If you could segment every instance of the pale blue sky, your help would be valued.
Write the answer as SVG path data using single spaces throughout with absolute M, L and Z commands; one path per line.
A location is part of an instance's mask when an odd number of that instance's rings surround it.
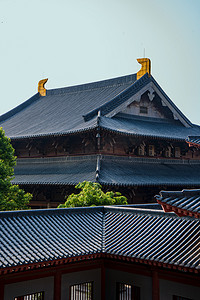
M 173 101 L 192 122 L 200 124 L 199 112 L 200 108 L 200 79 L 199 75 L 200 65 L 199 55 L 200 51 L 200 0 L 150 0 L 75 0 L 71 1 L 65 0 L 0 0 L 0 35 L 1 39 L 0 56 L 1 62 L 0 67 L 1 99 L 0 114 L 4 113 L 26 100 L 37 92 L 37 84 L 40 79 L 48 77 L 47 89 L 67 86 L 100 80 L 135 73 L 141 68 L 136 59 L 143 56 L 145 47 L 145 55 L 152 60 L 152 74 L 157 81 Z

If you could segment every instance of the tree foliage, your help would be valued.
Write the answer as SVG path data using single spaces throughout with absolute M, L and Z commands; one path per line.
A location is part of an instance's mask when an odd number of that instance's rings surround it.
M 66 198 L 66 202 L 64 204 L 60 204 L 57 208 L 78 207 L 94 206 L 113 205 L 120 205 L 129 204 L 127 203 L 127 199 L 126 197 L 121 195 L 121 193 L 111 191 L 104 193 L 100 184 L 91 182 L 90 182 L 85 181 L 75 186 L 76 189 L 81 189 L 80 193 L 79 194 L 75 194 L 73 193 Z
M 32 197 L 32 194 L 26 193 L 21 189 L 20 189 L 18 185 L 11 185 L 11 181 L 14 177 L 13 178 L 14 172 L 14 167 L 16 163 L 16 158 L 14 155 L 14 150 L 10 142 L 10 139 L 6 137 L 4 132 L 2 128 L 0 128 L 0 211 L 11 210 L 15 210 L 26 209 L 28 208 L 28 204 Z

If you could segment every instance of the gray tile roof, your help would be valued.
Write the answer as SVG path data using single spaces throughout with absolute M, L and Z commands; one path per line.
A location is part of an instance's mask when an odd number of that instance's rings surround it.
M 174 210 L 176 212 L 180 215 L 192 215 L 196 217 L 200 218 L 200 189 L 195 189 L 197 190 L 192 190 L 172 191 L 162 191 L 161 190 L 160 195 L 156 196 L 157 201 L 163 206 L 165 210 L 170 211 Z
M 17 267 L 21 265 L 33 264 L 39 262 L 47 262 L 59 259 L 99 253 L 103 253 L 106 255 L 115 255 L 159 263 L 194 269 L 198 271 L 200 267 L 199 238 L 199 220 L 187 217 L 180 218 L 172 213 L 168 214 L 158 211 L 142 209 L 119 207 L 88 207 L 90 208 L 57 209 L 9 212 L 0 212 L 0 241 L 1 245 L 0 250 L 0 268 Z
M 136 73 L 118 78 L 106 80 L 99 82 L 64 88 L 48 90 L 46 97 L 41 97 L 37 94 L 14 109 L 0 117 L 0 125 L 5 131 L 6 135 L 14 139 L 43 136 L 56 135 L 64 135 L 93 129 L 99 126 L 103 128 L 125 134 L 149 136 L 185 140 L 188 135 L 200 135 L 200 127 L 192 124 L 180 111 L 164 92 L 152 76 L 145 75 L 136 81 Z M 149 84 L 153 84 L 165 98 L 168 104 L 176 113 L 188 126 L 185 127 L 180 121 L 173 122 L 169 120 L 166 123 L 161 120 L 142 119 L 138 120 L 116 115 L 113 118 L 105 117 L 111 112 L 124 103 L 144 87 Z M 98 111 L 101 111 L 101 119 L 97 118 Z
M 96 182 L 97 166 L 99 160 L 99 173 L 98 182 L 102 184 L 114 185 L 135 186 L 178 185 L 187 187 L 188 186 L 200 186 L 200 162 L 195 160 L 194 161 L 170 159 L 136 158 L 130 157 L 87 155 L 89 156 L 74 157 L 52 158 L 26 159 L 19 159 L 15 171 L 15 178 L 12 183 L 19 184 L 46 184 L 73 185 L 86 180 Z
M 47 95 L 41 98 L 38 94 L 33 97 L 18 107 L 4 115 L 0 119 L 0 126 L 2 126 L 7 136 L 14 138 L 20 137 L 49 135 L 53 134 L 57 135 L 90 129 L 97 126 L 96 119 L 86 122 L 83 117 L 83 115 L 107 102 L 123 91 L 135 82 L 136 78 L 136 74 L 126 76 L 94 83 L 86 84 L 78 86 L 57 89 L 51 90 L 47 90 Z
M 47 184 L 72 185 L 76 184 L 85 180 L 90 181 L 95 181 L 96 175 L 96 168 L 97 160 L 96 156 L 85 156 L 81 157 L 68 157 L 36 159 L 19 159 L 15 168 L 15 178 L 12 183 L 19 184 Z
M 190 144 L 191 145 L 193 145 L 199 147 L 200 145 L 200 136 L 188 136 L 188 139 L 187 137 L 186 142 Z
M 105 117 L 101 117 L 99 123 L 100 127 L 114 132 L 118 132 L 130 135 L 149 137 L 179 140 L 185 140 L 189 134 L 200 134 L 200 127 L 194 124 L 193 127 L 186 128 L 177 120 L 170 120 L 147 118 L 141 118 L 143 117 L 138 118 L 133 116 L 129 116 L 124 114 L 119 114 L 111 118 Z

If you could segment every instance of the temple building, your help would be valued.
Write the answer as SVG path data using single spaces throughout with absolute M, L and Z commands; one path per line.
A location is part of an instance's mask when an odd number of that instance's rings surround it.
M 144 58 L 137 61 L 142 65 L 141 70 L 134 74 L 112 79 L 70 87 L 46 90 L 45 85 L 47 79 L 41 80 L 38 85 L 38 93 L 20 105 L 0 117 L 0 124 L 10 138 L 18 158 L 13 182 L 33 194 L 32 208 L 56 207 L 60 203 L 64 202 L 65 196 L 72 193 L 76 184 L 85 180 L 101 183 L 105 191 L 110 190 L 119 191 L 128 198 L 129 203 L 150 203 L 155 201 L 153 197 L 161 190 L 176 190 L 192 188 L 196 190 L 200 185 L 200 148 L 193 142 L 200 137 L 200 126 L 192 124 L 187 118 L 176 106 L 159 85 L 151 74 L 151 60 Z

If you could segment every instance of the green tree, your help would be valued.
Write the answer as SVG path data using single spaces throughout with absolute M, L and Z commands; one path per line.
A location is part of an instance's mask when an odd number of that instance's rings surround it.
M 21 189 L 20 189 L 18 185 L 11 185 L 11 181 L 14 177 L 13 178 L 14 172 L 14 167 L 16 163 L 16 158 L 14 155 L 14 150 L 10 142 L 10 139 L 5 136 L 5 133 L 0 126 L 0 211 L 11 210 L 16 210 L 27 209 L 30 199 L 31 201 L 32 195 L 28 193 L 26 193 Z
M 75 194 L 73 193 L 66 198 L 66 202 L 64 204 L 60 204 L 57 208 L 76 207 L 96 206 L 111 205 L 121 205 L 128 204 L 127 199 L 126 197 L 121 195 L 121 193 L 111 191 L 104 193 L 100 184 L 91 182 L 90 182 L 85 181 L 75 186 L 76 189 L 81 189 L 80 193 L 79 194 Z

